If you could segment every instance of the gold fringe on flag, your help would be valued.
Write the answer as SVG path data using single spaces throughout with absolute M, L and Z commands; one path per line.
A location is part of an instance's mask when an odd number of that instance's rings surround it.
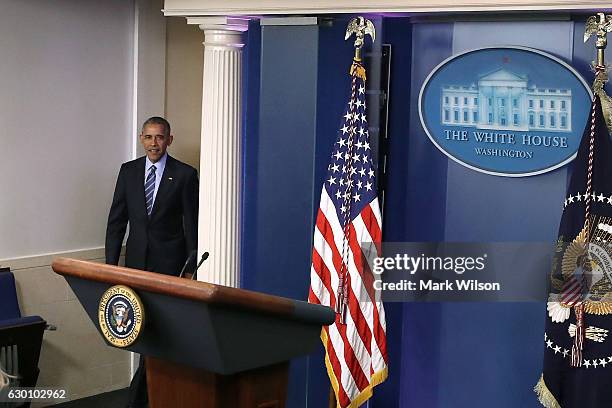
M 561 408 L 560 404 L 558 403 L 556 399 L 547 387 L 542 374 L 540 379 L 534 388 L 534 390 L 538 397 L 539 402 L 546 408 Z

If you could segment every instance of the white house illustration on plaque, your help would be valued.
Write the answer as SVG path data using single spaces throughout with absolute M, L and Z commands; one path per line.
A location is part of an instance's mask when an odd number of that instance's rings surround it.
M 498 69 L 479 78 L 477 85 L 465 86 L 452 85 L 443 87 L 441 105 L 441 125 L 467 126 L 482 129 L 500 129 L 522 131 L 542 130 L 547 131 L 571 132 L 571 89 L 562 89 L 540 88 L 533 86 L 529 87 L 527 75 L 522 76 L 505 69 Z

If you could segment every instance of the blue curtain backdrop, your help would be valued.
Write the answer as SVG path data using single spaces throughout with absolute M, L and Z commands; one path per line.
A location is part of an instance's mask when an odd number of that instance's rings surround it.
M 455 164 L 436 149 L 422 130 L 417 111 L 418 93 L 425 77 L 445 58 L 465 50 L 489 45 L 518 45 L 536 48 L 556 55 L 580 71 L 589 83 L 592 79 L 587 63 L 594 57 L 593 45 L 582 44 L 584 16 L 564 21 L 521 21 L 520 14 L 515 21 L 445 21 L 413 23 L 409 18 L 384 17 L 377 41 L 392 44 L 392 67 L 389 120 L 389 137 L 383 232 L 385 241 L 551 241 L 555 239 L 570 166 L 535 177 L 512 179 L 481 174 Z M 318 26 L 261 26 L 255 22 L 250 24 L 245 55 L 244 186 L 243 202 L 242 283 L 244 288 L 305 300 L 309 283 L 312 226 L 319 199 L 321 185 L 349 87 L 347 74 L 353 48 L 342 39 L 349 16 L 338 16 L 332 24 L 323 23 Z M 532 303 L 400 303 L 386 305 L 391 378 L 377 389 L 371 408 L 538 407 L 532 388 L 540 375 L 543 347 L 544 302 Z M 315 354 L 292 361 L 288 402 L 289 408 L 326 408 L 329 389 L 321 347 Z

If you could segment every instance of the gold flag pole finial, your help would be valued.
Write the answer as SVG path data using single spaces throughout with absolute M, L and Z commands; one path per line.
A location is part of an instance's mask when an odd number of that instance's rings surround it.
M 602 108 L 608 129 L 612 132 L 612 100 L 605 92 L 604 87 L 608 80 L 608 67 L 605 63 L 605 50 L 607 46 L 607 33 L 612 31 L 612 15 L 606 15 L 603 13 L 599 13 L 595 16 L 592 16 L 587 19 L 585 27 L 584 42 L 587 42 L 591 36 L 596 35 L 597 60 L 592 62 L 592 68 L 595 73 L 595 79 L 593 85 L 593 90 L 595 94 L 599 96 L 602 104 Z
M 375 41 L 375 29 L 374 25 L 371 20 L 366 19 L 360 15 L 359 17 L 353 18 L 348 24 L 345 36 L 345 40 L 347 40 L 354 34 L 356 35 L 356 39 L 354 43 L 355 51 L 354 60 L 361 63 L 361 49 L 365 42 L 365 38 L 368 33 L 372 37 L 372 41 Z

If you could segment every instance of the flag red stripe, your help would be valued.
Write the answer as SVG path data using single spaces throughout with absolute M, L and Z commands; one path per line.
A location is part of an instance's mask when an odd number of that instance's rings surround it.
M 371 332 L 363 315 L 357 299 L 352 289 L 350 279 L 347 280 L 348 298 L 348 308 L 358 333 L 369 355 L 371 356 Z M 346 325 L 338 324 L 337 327 L 345 346 L 344 347 L 346 363 L 350 370 L 354 380 L 360 390 L 364 389 L 369 383 L 368 377 L 364 372 L 351 346 L 346 333 Z M 317 218 L 317 227 L 324 237 L 332 252 L 332 257 L 336 274 L 342 264 L 342 259 L 335 245 L 332 227 L 320 209 Z M 321 274 L 329 275 L 330 272 L 322 261 L 321 266 Z
M 332 250 L 332 258 L 334 266 L 336 269 L 336 275 L 341 269 L 342 259 L 336 247 L 334 239 L 334 235 L 333 230 L 325 215 L 321 209 L 319 209 L 316 222 L 316 226 L 319 230 L 323 236 L 328 245 Z
M 364 257 L 357 239 L 356 232 L 353 224 L 351 224 L 349 231 L 349 243 L 352 251 L 355 256 L 355 263 L 362 280 L 373 306 L 373 325 L 374 337 L 376 342 L 386 364 L 387 363 L 386 340 L 386 336 L 385 331 L 381 324 L 378 308 L 374 292 L 373 281 L 373 275 L 367 262 Z
M 310 287 L 309 290 L 308 298 L 308 302 L 314 304 L 321 304 L 321 302 L 317 296 L 312 289 L 312 287 Z
M 326 348 L 329 360 L 332 366 L 336 380 L 338 384 L 338 397 L 340 405 L 344 407 L 350 404 L 350 399 L 346 393 L 343 386 L 341 382 L 341 364 L 337 356 L 334 348 L 331 339 L 328 327 L 323 327 L 327 335 L 327 344 Z
M 380 248 L 378 245 L 382 240 L 382 232 L 377 219 L 374 214 L 370 205 L 364 207 L 361 213 L 362 219 L 366 227 L 369 232 L 373 242 L 376 243 L 380 254 Z
M 358 333 L 369 355 L 371 355 L 371 331 L 363 314 L 359 305 L 359 301 L 353 291 L 350 279 L 347 281 L 348 297 L 348 303 L 349 311 L 354 322 Z M 328 244 L 332 251 L 332 257 L 336 273 L 339 271 L 342 265 L 342 258 L 335 245 L 333 230 L 329 222 L 320 209 L 321 218 L 317 217 L 317 226 L 320 231 L 327 230 L 327 234 L 323 234 Z
M 341 402 L 345 406 L 350 403 L 350 399 L 346 393 L 341 381 L 342 375 L 342 371 L 341 364 L 338 359 L 331 339 L 328 327 L 324 327 L 328 337 L 327 346 L 328 356 L 338 383 Z M 335 308 L 335 298 L 331 289 L 330 272 L 316 250 L 313 250 L 313 265 L 317 274 L 321 279 L 324 285 L 328 290 L 330 294 L 330 307 Z M 345 357 L 347 353 L 346 349 L 347 343 L 346 338 L 346 334 L 341 332 L 345 353 Z M 346 363 L 350 370 L 352 369 L 347 360 Z M 351 358 L 349 354 L 349 359 Z
M 346 332 L 347 328 L 347 324 L 338 324 L 337 320 L 336 326 L 342 338 L 344 346 L 344 353 L 346 364 L 353 379 L 359 390 L 361 391 L 367 387 L 369 383 L 369 377 L 364 372 L 355 354 L 351 344 L 348 340 Z
M 388 361 L 386 349 L 386 336 L 385 331 L 381 324 L 379 313 L 375 299 L 373 288 L 373 275 L 363 255 L 356 236 L 356 232 L 353 224 L 351 223 L 349 229 L 349 238 L 348 242 L 354 257 L 356 266 L 373 306 L 373 332 L 370 330 L 358 304 L 359 300 L 356 297 L 348 281 L 349 290 L 348 303 L 352 318 L 356 325 L 357 331 L 370 356 L 372 356 L 371 343 L 371 337 L 373 333 L 376 342 L 386 364 Z M 335 245 L 333 230 L 321 209 L 317 218 L 317 226 L 321 232 L 325 231 L 324 236 L 328 244 L 332 250 L 334 266 L 338 272 L 342 264 L 342 259 Z M 362 270 L 364 265 L 367 271 Z
M 334 309 L 336 305 L 336 301 L 333 290 L 331 284 L 331 280 L 330 273 L 325 264 L 323 260 L 316 249 L 313 249 L 312 261 L 314 269 L 321 280 L 324 286 L 328 291 L 330 295 L 330 303 L 329 307 Z

